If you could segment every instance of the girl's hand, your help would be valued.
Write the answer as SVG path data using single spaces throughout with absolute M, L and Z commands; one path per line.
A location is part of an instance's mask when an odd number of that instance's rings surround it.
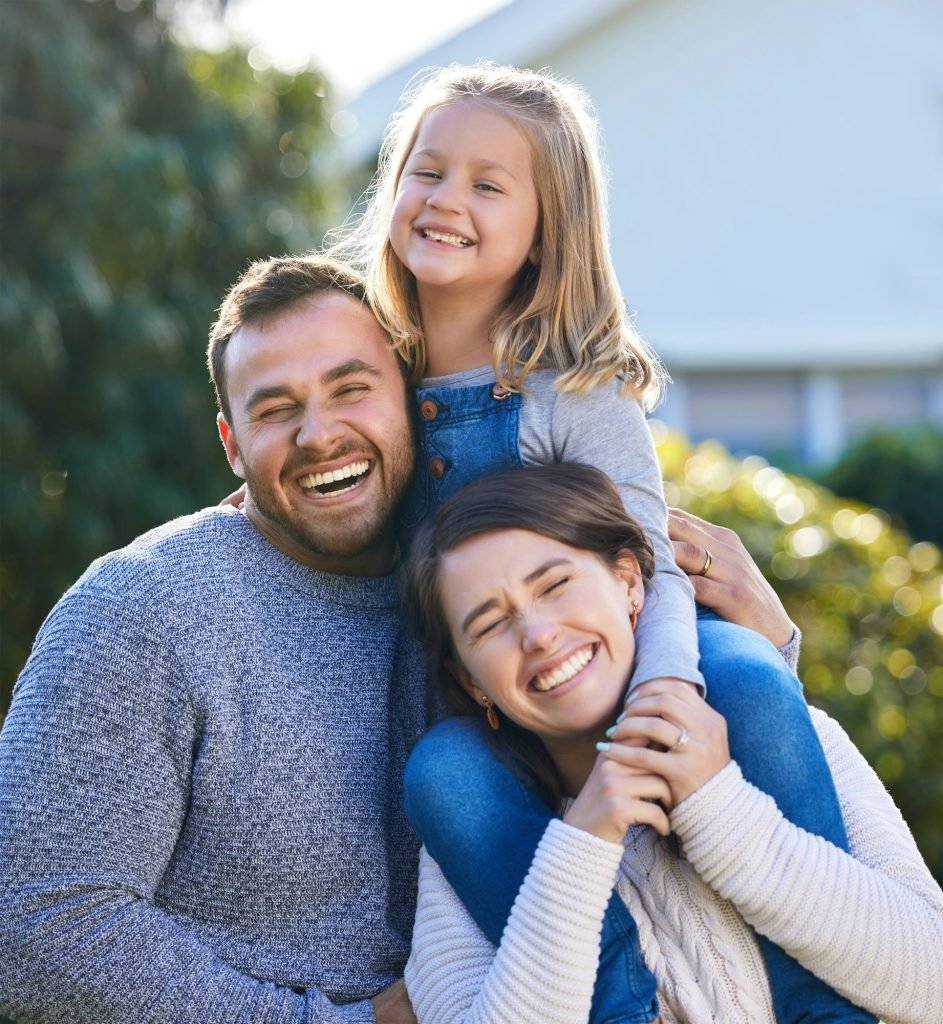
M 730 760 L 725 719 L 707 705 L 690 685 L 664 680 L 654 680 L 641 685 L 630 694 L 623 717 L 610 732 L 611 742 L 600 745 L 602 756 L 629 770 L 661 777 L 671 792 L 665 807 L 670 811 L 721 770 Z M 640 739 L 645 740 L 646 746 L 635 746 Z
M 229 505 L 241 510 L 244 506 L 246 491 L 245 483 L 241 487 L 218 503 L 221 506 Z
M 670 830 L 667 816 L 661 804 L 667 804 L 671 795 L 666 780 L 655 775 L 643 773 L 623 765 L 617 759 L 600 755 L 580 793 L 563 817 L 564 822 L 609 842 L 621 842 L 626 830 L 632 825 L 642 823 L 652 825 L 661 835 L 667 835 Z
M 731 530 L 716 526 L 682 510 L 670 508 L 667 532 L 674 544 L 676 562 L 690 577 L 697 600 L 726 620 L 758 632 L 779 648 L 789 643 L 793 635 L 794 627 L 778 596 L 763 576 L 737 534 Z M 711 555 L 707 573 L 703 573 L 709 550 Z

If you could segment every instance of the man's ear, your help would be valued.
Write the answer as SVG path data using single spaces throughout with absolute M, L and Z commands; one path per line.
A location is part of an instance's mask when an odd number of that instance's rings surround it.
M 229 463 L 234 473 L 240 478 L 245 480 L 245 474 L 242 460 L 233 430 L 221 412 L 217 416 L 217 424 L 220 437 Z
M 452 658 L 445 659 L 445 668 L 465 691 L 469 694 L 476 703 L 482 703 L 482 699 L 486 694 L 474 682 L 467 670 L 461 662 Z

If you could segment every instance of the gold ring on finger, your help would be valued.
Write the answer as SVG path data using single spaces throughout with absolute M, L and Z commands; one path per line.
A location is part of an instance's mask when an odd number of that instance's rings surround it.
M 705 547 L 705 562 L 698 574 L 703 577 L 707 577 L 712 564 L 713 558 L 711 551 Z

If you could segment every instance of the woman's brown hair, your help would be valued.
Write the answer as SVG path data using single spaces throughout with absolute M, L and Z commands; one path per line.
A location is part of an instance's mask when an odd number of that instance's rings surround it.
M 479 479 L 443 504 L 415 533 L 405 567 L 405 590 L 407 613 L 428 658 L 432 683 L 440 689 L 450 713 L 481 716 L 481 710 L 449 668 L 457 659 L 442 606 L 439 585 L 443 557 L 467 541 L 487 533 L 516 529 L 534 532 L 580 550 L 593 553 L 612 569 L 627 551 L 637 559 L 642 577 L 650 580 L 655 569 L 652 548 L 640 525 L 624 508 L 619 492 L 604 472 L 575 462 L 506 469 Z M 558 809 L 564 792 L 556 768 L 539 738 L 503 717 L 500 730 L 490 733 L 497 754 L 528 780 L 551 808 Z

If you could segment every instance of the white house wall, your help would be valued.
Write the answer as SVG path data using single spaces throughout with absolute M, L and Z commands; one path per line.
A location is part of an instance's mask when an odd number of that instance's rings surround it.
M 612 247 L 619 276 L 642 333 L 655 345 L 678 381 L 663 416 L 697 436 L 714 433 L 736 447 L 787 448 L 818 462 L 833 457 L 857 427 L 883 419 L 939 419 L 943 408 L 943 4 L 938 0 L 596 0 L 581 7 L 556 0 L 519 0 L 367 92 L 358 109 L 371 126 L 382 109 L 392 110 L 405 80 L 423 64 L 482 58 L 550 67 L 585 86 L 599 113 L 610 171 Z M 528 36 L 518 25 L 541 10 L 552 29 Z M 378 127 L 354 140 L 361 148 L 379 145 Z M 881 379 L 894 382 L 882 399 Z

